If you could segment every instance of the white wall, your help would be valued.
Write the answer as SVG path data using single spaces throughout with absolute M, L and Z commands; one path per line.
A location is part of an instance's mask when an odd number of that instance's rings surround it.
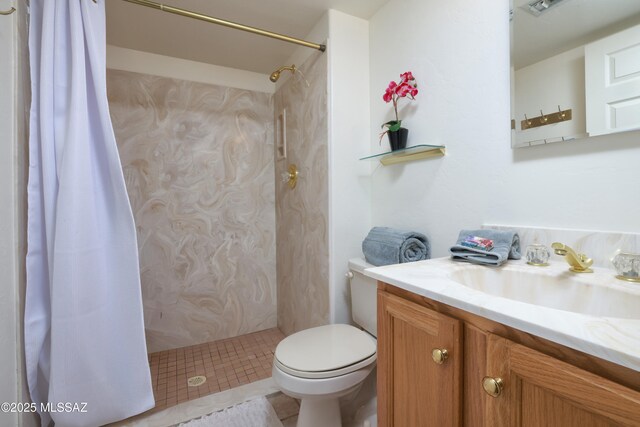
M 483 223 L 533 225 L 564 228 L 640 231 L 640 203 L 637 187 L 640 176 L 640 141 L 625 134 L 514 150 L 510 148 L 509 112 L 510 96 L 508 1 L 472 2 L 465 0 L 392 0 L 370 20 L 371 134 L 390 117 L 390 107 L 380 99 L 388 82 L 407 70 L 414 71 L 421 89 L 417 102 L 403 114 L 406 126 L 410 128 L 409 143 L 446 144 L 446 157 L 376 168 L 372 175 L 372 202 L 373 224 L 410 228 L 426 232 L 431 238 L 434 256 L 445 256 L 461 228 L 478 226 Z M 380 150 L 375 138 L 371 138 L 371 150 Z M 389 19 L 400 14 L 403 20 Z
M 107 45 L 106 57 L 107 61 L 107 68 L 140 73 L 217 85 L 241 89 L 270 93 L 275 93 L 275 86 L 269 79 L 268 75 L 253 72 L 186 60 L 119 47 Z
M 368 21 L 334 10 L 329 10 L 329 46 L 327 52 L 329 56 L 329 238 L 330 268 L 330 323 L 351 323 L 349 283 L 345 276 L 348 269 L 348 258 L 362 257 L 361 242 L 366 237 L 371 225 L 370 198 L 370 163 L 357 160 L 367 153 L 370 138 L 369 123 L 369 25 Z

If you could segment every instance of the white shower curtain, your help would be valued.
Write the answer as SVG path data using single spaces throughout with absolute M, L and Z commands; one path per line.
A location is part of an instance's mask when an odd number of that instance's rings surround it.
M 25 348 L 28 380 L 31 396 L 41 414 L 43 426 L 53 419 L 57 426 L 96 426 L 128 417 L 152 408 L 154 403 L 145 343 L 135 226 L 125 187 L 107 104 L 105 54 L 106 48 L 104 0 L 31 0 L 30 33 L 29 37 L 32 89 L 29 152 L 27 288 L 25 315 Z

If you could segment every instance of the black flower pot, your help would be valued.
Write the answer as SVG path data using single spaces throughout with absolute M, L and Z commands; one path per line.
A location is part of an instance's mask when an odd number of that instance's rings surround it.
M 408 133 L 408 129 L 402 127 L 396 131 L 389 131 L 387 132 L 392 152 L 394 151 L 405 148 L 407 143 Z

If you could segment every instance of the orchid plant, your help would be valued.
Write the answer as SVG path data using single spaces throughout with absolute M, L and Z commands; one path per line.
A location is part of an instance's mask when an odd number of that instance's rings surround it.
M 409 99 L 414 100 L 416 95 L 418 94 L 417 83 L 411 71 L 400 74 L 400 80 L 397 84 L 394 80 L 390 82 L 383 96 L 383 99 L 386 103 L 393 102 L 395 117 L 395 119 L 385 123 L 380 127 L 385 127 L 389 128 L 381 134 L 381 139 L 384 133 L 398 131 L 401 127 L 401 121 L 398 115 L 398 102 L 400 98 L 408 97 Z

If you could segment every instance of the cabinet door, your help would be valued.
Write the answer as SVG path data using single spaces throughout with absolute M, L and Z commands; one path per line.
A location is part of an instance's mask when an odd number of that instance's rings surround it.
M 440 427 L 459 426 L 461 421 L 460 411 L 461 405 L 461 326 L 459 321 L 383 291 L 378 292 L 378 422 L 381 427 L 391 427 L 436 426 Z M 447 357 L 441 363 L 434 362 L 432 355 L 433 350 L 446 350 Z
M 488 340 L 487 367 L 490 378 L 501 378 L 503 385 L 501 393 L 495 398 L 485 394 L 485 402 L 490 425 L 500 427 L 581 427 L 640 426 L 640 393 L 531 349 L 496 336 L 490 336 Z

